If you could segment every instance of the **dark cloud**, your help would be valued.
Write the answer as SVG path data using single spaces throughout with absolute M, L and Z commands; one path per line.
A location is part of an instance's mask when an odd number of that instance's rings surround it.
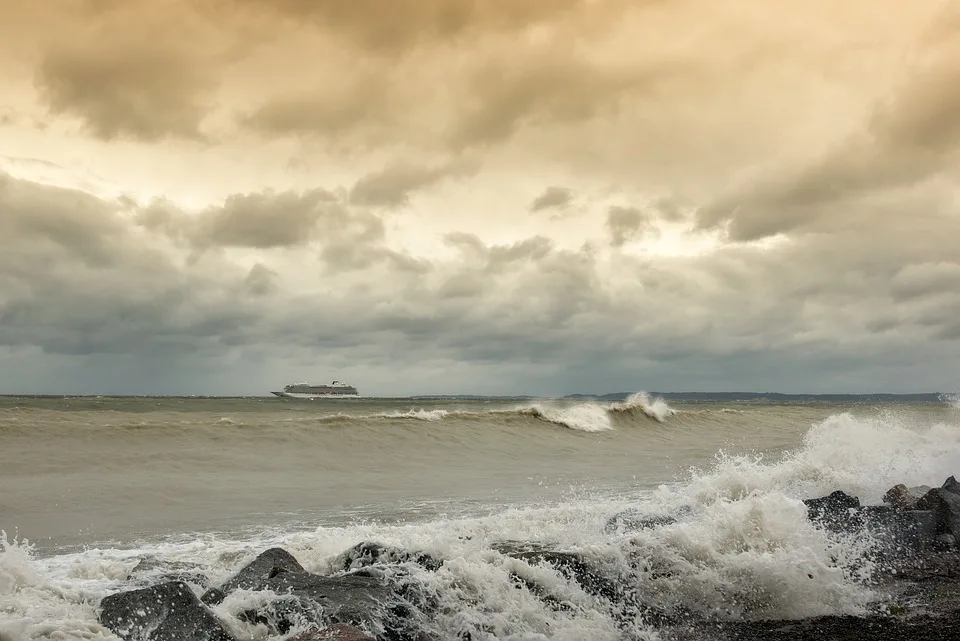
M 556 186 L 548 186 L 545 190 L 530 203 L 529 208 L 532 212 L 537 212 L 549 209 L 562 208 L 570 204 L 574 196 L 573 191 L 567 188 Z
M 388 166 L 380 171 L 366 175 L 358 180 L 350 190 L 349 201 L 362 206 L 376 206 L 394 208 L 408 205 L 411 193 L 439 183 L 448 178 L 462 176 L 473 173 L 478 169 L 478 164 L 467 161 L 454 161 L 449 163 L 426 166 L 399 163 Z
M 208 99 L 215 86 L 211 59 L 185 46 L 180 38 L 166 41 L 167 33 L 144 32 L 143 25 L 130 24 L 131 20 L 107 20 L 101 24 L 83 25 L 80 31 L 84 36 L 50 44 L 37 71 L 35 81 L 38 92 L 51 114 L 77 117 L 91 134 L 102 139 L 128 138 L 156 142 L 167 137 L 201 138 L 201 124 L 209 109 Z M 179 37 L 186 37 L 190 30 L 186 29 Z
M 324 190 L 315 190 L 302 193 L 287 192 L 279 193 L 267 192 L 231 195 L 221 205 L 207 209 L 191 220 L 194 224 L 191 241 L 200 246 L 226 246 L 260 248 L 285 247 L 308 244 L 320 231 L 318 223 L 322 218 L 325 224 L 325 230 L 331 227 L 341 228 L 349 224 L 350 214 L 333 194 Z
M 387 108 L 390 97 L 390 84 L 388 78 L 378 75 L 358 80 L 350 78 L 342 80 L 342 85 L 322 91 L 301 91 L 292 95 L 271 96 L 259 107 L 239 120 L 242 125 L 268 135 L 316 135 L 338 138 L 346 137 L 350 134 L 366 130 L 382 128 L 390 123 L 392 117 Z
M 630 95 L 654 90 L 657 83 L 672 76 L 676 71 L 665 64 L 649 68 L 642 64 L 621 68 L 593 64 L 558 46 L 554 48 L 526 51 L 520 62 L 513 56 L 501 56 L 485 63 L 469 78 L 459 111 L 447 136 L 448 143 L 455 148 L 467 148 L 501 142 L 508 139 L 524 127 L 557 124 L 583 123 L 599 117 L 616 115 L 621 102 Z
M 82 191 L 43 186 L 0 173 L 0 235 L 7 240 L 4 251 L 9 265 L 14 268 L 27 267 L 16 263 L 18 256 L 36 252 L 38 256 L 51 252 L 88 265 L 110 266 L 114 261 L 114 245 L 124 240 L 124 228 L 114 209 L 109 204 Z M 21 245 L 18 241 L 25 238 L 32 239 L 33 245 Z
M 874 217 L 868 213 L 881 193 L 907 189 L 941 175 L 951 167 L 960 155 L 960 67 L 956 59 L 960 49 L 952 48 L 933 51 L 933 61 L 913 71 L 892 97 L 878 102 L 863 130 L 853 134 L 840 145 L 826 152 L 820 159 L 797 171 L 777 174 L 707 205 L 697 215 L 702 227 L 727 225 L 732 240 L 748 241 L 783 233 L 836 225 L 839 219 L 858 224 Z
M 308 20 L 337 37 L 345 37 L 365 49 L 386 54 L 392 54 L 425 45 L 448 42 L 464 36 L 518 31 L 536 24 L 552 21 L 590 3 L 585 0 L 488 0 L 482 3 L 471 0 L 394 0 L 387 4 L 374 0 L 357 0 L 347 3 L 336 0 L 319 0 L 312 2 L 297 0 L 225 0 L 218 3 L 228 10 L 243 9 L 263 11 L 298 21 Z
M 924 262 L 904 265 L 891 279 L 891 290 L 898 299 L 909 300 L 929 296 L 935 296 L 947 293 L 960 293 L 960 265 L 956 262 Z
M 726 389 L 764 385 L 796 389 L 831 383 L 843 389 L 875 389 L 896 380 L 896 371 L 910 373 L 895 389 L 936 388 L 955 374 L 960 350 L 955 323 L 960 311 L 954 243 L 960 221 L 934 213 L 866 235 L 854 230 L 800 237 L 774 251 L 730 244 L 702 257 L 648 259 L 589 248 L 566 249 L 538 235 L 512 243 L 491 244 L 470 233 L 449 234 L 445 240 L 458 251 L 449 258 L 410 256 L 389 247 L 378 225 L 366 225 L 364 217 L 341 219 L 341 233 L 320 233 L 309 243 L 288 250 L 323 255 L 321 262 L 287 261 L 293 254 L 262 254 L 254 264 L 222 252 L 207 253 L 192 261 L 181 260 L 201 229 L 205 242 L 243 243 L 249 251 L 268 246 L 269 230 L 255 227 L 226 231 L 239 210 L 256 221 L 268 211 L 300 212 L 286 223 L 308 220 L 333 201 L 324 190 L 239 195 L 195 216 L 197 226 L 184 228 L 183 213 L 162 202 L 146 208 L 5 177 L 0 194 L 4 238 L 12 240 L 0 258 L 0 347 L 42 350 L 50 358 L 161 357 L 177 380 L 188 381 L 198 366 L 238 358 L 265 359 L 242 392 L 264 392 L 281 372 L 297 371 L 299 360 L 343 359 L 366 386 L 380 380 L 383 393 L 460 390 L 416 388 L 423 369 L 450 362 L 473 374 L 492 366 L 503 376 L 499 389 L 540 393 L 630 388 L 635 386 Z M 642 216 L 625 208 L 613 217 L 625 222 L 627 233 Z M 384 372 L 406 371 L 410 381 L 389 383 Z M 922 354 L 928 371 L 919 373 L 910 362 Z M 919 221 L 935 221 L 940 234 L 930 234 Z M 180 392 L 203 393 L 189 382 Z
M 385 236 L 384 224 L 380 217 L 365 210 L 352 207 L 332 192 L 322 189 L 314 189 L 302 192 L 277 192 L 270 190 L 228 196 L 222 203 L 197 213 L 188 213 L 165 201 L 156 201 L 143 207 L 135 207 L 134 219 L 143 227 L 162 234 L 186 247 L 199 252 L 217 248 L 280 249 L 301 248 L 313 245 L 319 247 L 321 258 L 341 268 L 361 268 L 375 262 L 392 261 L 400 267 L 411 269 L 411 263 L 380 246 Z
M 606 225 L 610 236 L 610 241 L 613 246 L 619 247 L 656 229 L 652 224 L 651 217 L 646 213 L 637 208 L 617 206 L 613 206 L 608 209 Z
M 276 291 L 277 287 L 275 280 L 277 273 L 261 263 L 257 263 L 252 267 L 244 280 L 244 285 L 251 294 L 263 296 Z

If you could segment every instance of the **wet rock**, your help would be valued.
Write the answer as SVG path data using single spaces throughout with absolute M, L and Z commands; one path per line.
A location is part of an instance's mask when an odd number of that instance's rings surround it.
M 203 597 L 206 603 L 221 603 L 233 590 L 269 591 L 278 596 L 255 608 L 240 613 L 237 617 L 246 622 L 263 625 L 271 635 L 283 635 L 296 627 L 327 626 L 340 623 L 376 630 L 392 641 L 413 639 L 418 617 L 429 607 L 428 601 L 420 597 L 419 585 L 400 569 L 388 566 L 372 566 L 344 574 L 326 576 L 309 573 L 285 550 L 274 548 L 263 553 L 220 587 L 208 590 Z
M 598 565 L 577 552 L 553 550 L 547 547 L 534 544 L 524 544 L 518 545 L 514 542 L 501 542 L 491 546 L 501 553 L 532 565 L 548 564 L 554 568 L 562 575 L 577 582 L 585 592 L 614 601 L 620 601 L 623 597 L 623 587 L 620 582 L 610 579 Z
M 898 484 L 887 491 L 883 498 L 884 503 L 888 504 L 895 509 L 906 510 L 912 510 L 916 509 L 917 502 L 931 489 L 929 486 L 920 486 L 908 487 L 903 484 Z
M 604 531 L 608 533 L 619 532 L 630 532 L 647 529 L 653 529 L 672 524 L 677 522 L 676 518 L 668 515 L 654 515 L 643 513 L 637 510 L 628 510 L 615 515 L 608 520 L 604 527 Z
M 956 493 L 945 487 L 933 489 L 918 501 L 918 508 L 931 510 L 936 514 L 937 524 L 937 534 L 950 534 L 955 537 L 960 537 L 960 493 Z M 954 477 L 950 477 L 949 481 Z
M 429 571 L 437 571 L 442 565 L 444 561 L 424 552 L 413 552 L 375 542 L 362 542 L 344 552 L 334 560 L 333 567 L 346 571 L 358 569 L 380 564 L 396 564 L 413 563 L 420 566 Z
M 955 536 L 951 534 L 941 534 L 936 537 L 935 541 L 941 548 L 948 549 L 956 547 L 957 540 Z
M 353 574 L 338 576 L 323 576 L 306 573 L 283 572 L 263 580 L 259 583 L 248 588 L 255 591 L 268 590 L 287 598 L 274 601 L 257 610 L 244 613 L 244 618 L 249 621 L 265 624 L 268 628 L 282 634 L 287 632 L 295 626 L 310 623 L 318 624 L 343 623 L 354 625 L 375 625 L 385 618 L 388 607 L 396 602 L 394 592 L 376 577 Z
M 203 603 L 210 606 L 218 605 L 223 601 L 226 595 L 221 589 L 213 587 L 208 589 L 202 594 L 200 598 Z
M 861 506 L 859 499 L 838 490 L 825 497 L 803 500 L 808 509 L 808 518 L 812 521 L 820 523 L 829 529 L 838 530 L 846 530 L 860 526 L 857 512 Z
M 288 638 L 287 641 L 376 641 L 375 637 L 371 636 L 357 627 L 345 624 L 335 624 L 324 628 L 307 631 Z
M 100 603 L 99 621 L 121 638 L 140 641 L 234 641 L 233 637 L 227 632 L 217 617 L 204 606 L 187 584 L 181 581 L 174 581 L 147 588 L 113 594 L 104 598 Z
M 942 641 L 960 638 L 960 611 L 943 616 L 885 617 L 826 616 L 795 621 L 749 621 L 727 622 L 705 626 L 694 626 L 668 636 L 678 641 L 810 641 L 889 641 L 894 638 L 903 641 Z
M 960 494 L 960 482 L 957 481 L 954 476 L 949 476 L 941 487 L 941 489 L 954 494 Z
M 927 510 L 900 510 L 887 506 L 865 506 L 859 510 L 858 515 L 865 530 L 873 534 L 878 543 L 877 551 L 884 557 L 890 559 L 899 559 L 921 554 L 931 546 L 937 534 L 937 518 L 934 512 Z
M 283 573 L 306 573 L 306 571 L 290 553 L 280 548 L 272 548 L 263 552 L 220 587 L 208 590 L 202 597 L 202 602 L 210 604 L 219 604 L 226 595 L 239 588 L 257 590 L 264 581 Z
M 208 581 L 199 564 L 173 561 L 167 561 L 153 557 L 144 557 L 129 573 L 126 579 L 139 582 L 153 584 L 180 581 L 192 583 L 201 587 L 206 587 Z

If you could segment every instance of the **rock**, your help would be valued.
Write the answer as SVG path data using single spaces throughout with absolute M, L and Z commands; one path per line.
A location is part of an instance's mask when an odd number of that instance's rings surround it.
M 960 495 L 944 488 L 932 489 L 918 501 L 918 508 L 931 510 L 937 515 L 937 534 L 952 534 L 955 538 L 960 537 Z
M 533 565 L 547 564 L 553 567 L 562 575 L 577 582 L 585 592 L 614 601 L 622 600 L 623 589 L 619 582 L 612 580 L 605 575 L 601 569 L 577 552 L 552 550 L 544 546 L 529 544 L 518 546 L 509 542 L 500 542 L 491 547 L 506 555 Z
M 281 598 L 272 599 L 260 606 L 240 613 L 237 618 L 250 623 L 263 625 L 271 636 L 285 634 L 296 627 L 323 626 L 340 623 L 383 631 L 391 641 L 403 641 L 414 638 L 415 621 L 431 604 L 419 594 L 418 586 L 400 567 L 372 566 L 344 574 L 326 576 L 309 573 L 285 550 L 274 548 L 261 554 L 220 587 L 208 590 L 202 598 L 208 603 L 219 603 L 234 590 L 271 591 Z
M 934 512 L 927 510 L 900 510 L 886 506 L 865 506 L 859 511 L 858 515 L 865 529 L 874 534 L 879 541 L 878 553 L 889 559 L 900 559 L 921 554 L 932 544 L 937 534 L 937 518 Z
M 657 515 L 645 514 L 636 510 L 628 510 L 617 514 L 610 518 L 604 526 L 604 531 L 608 533 L 618 532 L 616 531 L 627 532 L 648 529 L 652 529 L 676 523 L 676 518 L 668 515 Z
M 195 584 L 202 587 L 206 587 L 208 581 L 199 564 L 161 560 L 154 557 L 145 557 L 131 570 L 127 577 L 128 580 L 138 580 L 142 583 L 156 584 L 177 581 L 182 581 Z
M 396 564 L 413 563 L 431 571 L 436 571 L 442 566 L 443 560 L 438 559 L 425 552 L 411 552 L 400 548 L 388 546 L 375 542 L 362 542 L 344 552 L 333 561 L 333 567 L 346 571 L 367 567 L 377 564 Z
M 210 604 L 219 604 L 226 595 L 239 588 L 250 589 L 263 589 L 254 586 L 261 585 L 263 581 L 271 578 L 281 573 L 306 573 L 306 571 L 290 553 L 280 548 L 272 548 L 263 552 L 220 587 L 208 590 L 202 597 L 202 602 Z
M 808 508 L 808 518 L 812 521 L 821 523 L 829 529 L 838 530 L 847 530 L 860 525 L 857 512 L 860 507 L 859 499 L 838 490 L 825 497 L 803 500 Z
M 209 588 L 201 595 L 200 600 L 207 605 L 212 606 L 220 604 L 226 596 L 224 592 L 218 588 Z
M 678 631 L 670 636 L 678 641 L 708 640 L 713 641 L 889 641 L 896 638 L 905 641 L 940 641 L 957 638 L 960 633 L 960 611 L 941 616 L 894 617 L 890 616 L 856 617 L 852 616 L 827 616 L 791 621 L 745 621 L 714 623 L 707 625 L 696 625 Z
M 935 539 L 937 543 L 944 549 L 948 549 L 956 547 L 956 543 L 957 539 L 953 534 L 946 533 L 938 535 Z
M 287 595 L 291 597 L 272 604 L 268 608 L 259 610 L 252 616 L 248 614 L 248 620 L 265 623 L 282 634 L 296 625 L 307 621 L 315 623 L 345 623 L 355 625 L 374 625 L 384 618 L 388 608 L 398 600 L 394 592 L 377 577 L 354 574 L 339 576 L 323 576 L 306 573 L 296 573 L 284 572 L 267 579 L 248 589 L 259 590 L 270 590 L 279 595 Z
M 357 627 L 345 624 L 335 624 L 322 629 L 307 631 L 288 638 L 287 641 L 376 641 L 375 637 L 369 635 Z
M 898 484 L 887 491 L 883 498 L 884 502 L 890 504 L 894 509 L 909 510 L 916 509 L 916 504 L 931 488 L 928 486 L 920 486 L 908 487 L 903 484 Z
M 944 490 L 956 494 L 960 494 L 960 482 L 957 481 L 954 476 L 949 476 L 941 487 Z
M 147 588 L 113 594 L 104 598 L 100 605 L 99 619 L 102 624 L 123 639 L 134 639 L 138 641 L 234 641 L 233 637 L 227 632 L 217 617 L 204 606 L 187 584 L 181 581 L 174 581 Z

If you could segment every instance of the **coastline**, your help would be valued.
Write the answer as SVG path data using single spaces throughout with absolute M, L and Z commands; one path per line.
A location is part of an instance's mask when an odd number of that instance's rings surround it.
M 960 484 L 951 475 L 940 488 L 895 486 L 886 494 L 882 505 L 861 505 L 859 500 L 842 492 L 804 500 L 810 522 L 829 532 L 861 538 L 866 544 L 860 562 L 873 565 L 866 582 L 878 595 L 862 612 L 790 619 L 737 619 L 721 611 L 714 616 L 657 606 L 631 585 L 608 573 L 601 562 L 584 551 L 521 541 L 501 541 L 491 545 L 491 552 L 512 559 L 515 589 L 524 590 L 554 609 L 573 608 L 547 579 L 553 572 L 569 579 L 602 604 L 623 629 L 623 639 L 637 638 L 638 628 L 677 641 L 737 641 L 831 639 L 866 641 L 895 638 L 906 641 L 950 638 L 960 633 Z M 298 640 L 444 641 L 430 623 L 440 605 L 422 578 L 456 561 L 418 550 L 393 547 L 374 541 L 361 541 L 331 559 L 328 573 L 308 572 L 290 551 L 280 548 L 266 549 L 224 581 L 214 584 L 187 564 L 163 566 L 157 583 L 137 587 L 137 575 L 159 566 L 145 558 L 129 573 L 130 588 L 105 597 L 98 607 L 98 619 L 122 639 L 154 641 L 238 641 L 216 607 L 240 591 L 272 593 L 278 597 L 239 612 L 239 620 L 260 625 L 268 636 L 287 635 Z M 605 528 L 628 533 L 670 527 L 681 515 L 656 515 L 626 512 L 613 518 Z M 456 638 L 462 641 L 497 638 L 490 630 L 463 628 Z M 629 551 L 644 559 L 642 546 Z M 765 598 L 758 590 L 752 598 Z M 669 575 L 669 567 L 658 570 Z

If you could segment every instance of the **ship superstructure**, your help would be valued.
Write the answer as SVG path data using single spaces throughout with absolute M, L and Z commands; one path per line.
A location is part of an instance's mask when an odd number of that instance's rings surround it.
M 286 385 L 282 392 L 271 392 L 279 397 L 298 398 L 352 397 L 359 396 L 358 390 L 354 386 L 335 381 L 328 385 L 314 385 L 307 383 L 299 383 Z

